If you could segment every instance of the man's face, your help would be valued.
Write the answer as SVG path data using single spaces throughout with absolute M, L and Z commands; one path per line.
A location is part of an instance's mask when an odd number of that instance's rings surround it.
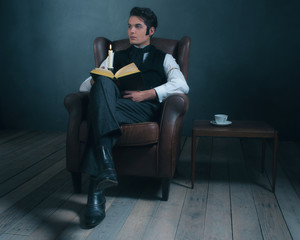
M 131 16 L 128 21 L 128 33 L 130 44 L 137 45 L 138 47 L 145 46 L 150 44 L 150 36 L 152 36 L 153 35 L 155 30 L 153 26 L 149 29 L 149 33 L 150 34 L 146 35 L 147 29 L 147 27 L 144 22 L 143 19 L 140 18 L 135 16 Z

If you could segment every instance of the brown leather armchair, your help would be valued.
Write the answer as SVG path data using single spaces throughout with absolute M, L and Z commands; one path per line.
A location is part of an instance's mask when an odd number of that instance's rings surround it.
M 162 200 L 168 200 L 170 181 L 174 175 L 177 160 L 179 155 L 180 147 L 181 132 L 184 118 L 189 106 L 189 100 L 187 96 L 183 94 L 176 94 L 168 97 L 161 105 L 161 114 L 158 122 L 148 122 L 133 124 L 125 124 L 121 126 L 122 132 L 123 133 L 113 150 L 113 155 L 117 173 L 121 175 L 131 175 L 162 178 Z M 87 107 L 89 99 L 88 93 L 76 92 L 66 96 L 64 102 L 69 114 L 69 118 L 66 143 L 66 167 L 71 173 L 75 192 L 81 192 L 81 182 L 80 161 L 82 156 L 87 135 Z M 180 40 L 174 40 L 158 38 L 151 39 L 151 43 L 159 49 L 174 56 L 182 71 L 187 81 L 188 72 L 190 43 L 190 37 L 184 37 Z M 100 64 L 107 56 L 109 44 L 112 44 L 114 51 L 118 51 L 129 47 L 129 43 L 127 39 L 112 42 L 105 38 L 99 37 L 94 40 L 94 50 L 95 66 L 99 66 Z

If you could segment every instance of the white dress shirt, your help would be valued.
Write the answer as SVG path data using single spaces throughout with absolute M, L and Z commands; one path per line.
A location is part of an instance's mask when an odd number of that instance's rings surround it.
M 166 54 L 163 65 L 163 67 L 167 77 L 167 82 L 153 89 L 157 92 L 158 99 L 160 102 L 164 101 L 168 96 L 173 94 L 176 93 L 182 93 L 186 94 L 189 92 L 189 88 L 183 75 L 181 71 L 179 66 L 173 56 L 169 54 Z M 89 92 L 91 88 L 91 78 L 93 77 L 89 77 L 82 83 L 79 90 L 82 92 Z M 101 64 L 98 68 L 103 68 L 103 66 L 106 70 L 108 67 L 108 56 Z M 145 60 L 149 53 L 145 53 L 144 56 L 144 60 Z

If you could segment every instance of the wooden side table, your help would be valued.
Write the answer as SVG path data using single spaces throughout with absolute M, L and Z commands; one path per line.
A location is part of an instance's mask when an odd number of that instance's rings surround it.
M 194 120 L 193 124 L 192 137 L 192 159 L 191 176 L 192 188 L 194 188 L 195 171 L 196 153 L 196 138 L 201 136 L 210 137 L 225 137 L 248 138 L 262 138 L 262 158 L 261 165 L 262 173 L 264 170 L 265 151 L 266 145 L 266 139 L 273 139 L 274 141 L 273 159 L 272 186 L 272 192 L 275 192 L 275 185 L 277 162 L 278 133 L 273 127 L 264 122 L 248 121 L 233 121 L 231 125 L 227 126 L 215 126 L 211 124 L 209 120 Z

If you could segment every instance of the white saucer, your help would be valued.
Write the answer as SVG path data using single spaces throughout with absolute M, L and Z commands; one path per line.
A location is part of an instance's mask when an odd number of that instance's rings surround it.
M 230 121 L 226 121 L 223 123 L 217 123 L 215 122 L 217 121 L 213 120 L 209 122 L 212 123 L 210 124 L 217 126 L 227 126 L 232 124 L 232 122 Z

